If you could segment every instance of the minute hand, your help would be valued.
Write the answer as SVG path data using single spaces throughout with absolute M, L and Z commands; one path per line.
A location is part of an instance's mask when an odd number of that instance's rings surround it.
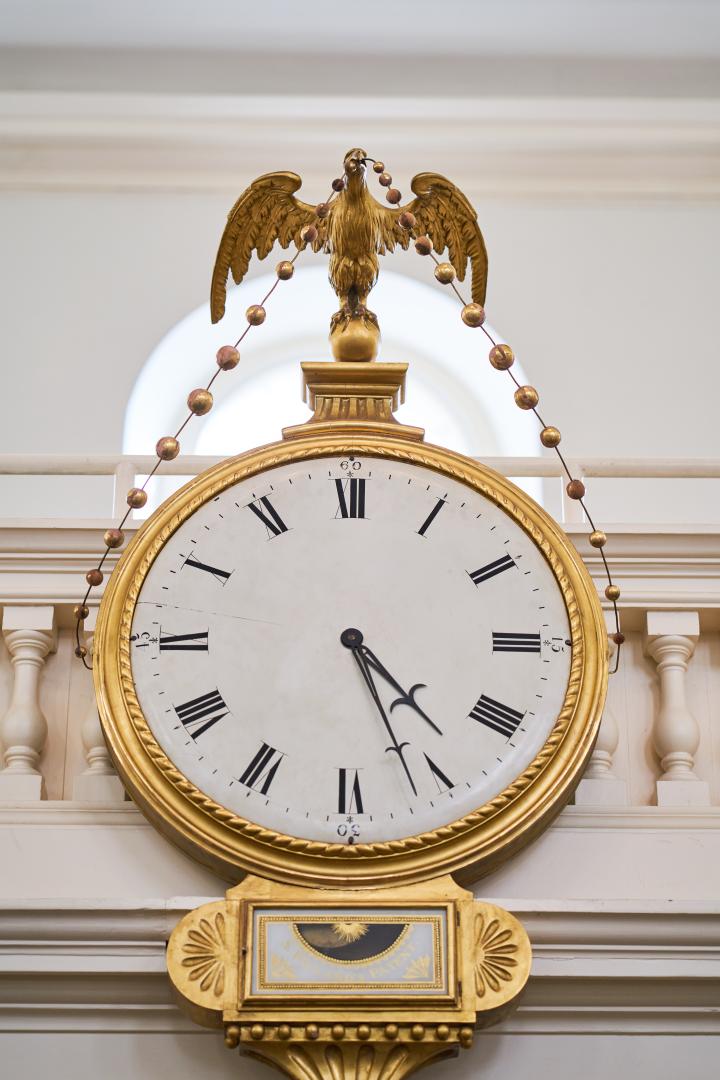
M 397 739 L 387 716 L 376 688 L 365 657 L 362 653 L 362 647 L 352 647 L 353 655 L 368 687 L 388 733 L 392 741 L 393 745 L 387 748 L 386 752 L 390 751 L 396 753 L 401 763 L 414 794 L 417 795 L 417 790 L 408 766 L 403 755 L 403 750 L 409 743 L 398 743 Z
M 415 693 L 422 688 L 426 688 L 426 684 L 414 684 L 409 691 L 405 690 L 382 664 L 371 650 L 363 644 L 359 646 L 359 650 L 363 655 L 368 666 L 372 668 L 394 688 L 400 696 L 389 707 L 390 712 L 399 705 L 407 705 L 419 715 L 439 734 L 443 734 L 443 732 L 420 707 L 415 700 Z

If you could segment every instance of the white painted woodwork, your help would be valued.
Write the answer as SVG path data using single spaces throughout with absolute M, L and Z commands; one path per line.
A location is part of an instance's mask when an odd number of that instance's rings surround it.
M 686 704 L 686 677 L 689 664 L 699 637 L 699 618 L 697 612 L 652 612 L 647 615 L 647 650 L 657 666 L 660 689 L 660 699 L 653 731 L 653 741 L 663 771 L 657 783 L 657 805 L 705 805 L 709 803 L 709 787 L 695 772 L 695 757 L 700 741 L 699 725 Z
M 72 800 L 90 803 L 122 803 L 125 798 L 124 788 L 113 766 L 103 735 L 93 689 L 80 730 L 87 763 L 87 767 L 74 780 L 72 792 Z M 94 648 L 94 634 L 97 615 L 97 609 L 93 608 L 84 624 L 88 663 L 92 663 Z M 87 681 L 92 683 L 92 672 L 87 670 Z
M 48 726 L 39 701 L 39 686 L 42 668 L 48 653 L 56 647 L 55 615 L 52 606 L 36 607 L 6 607 L 3 614 L 2 630 L 13 668 L 13 684 L 10 705 L 0 724 L 0 736 L 3 746 L 3 768 L 0 772 L 0 799 L 6 802 L 42 799 L 45 794 L 44 778 L 38 766 L 47 736 Z
M 616 775 L 614 768 L 614 758 L 619 742 L 619 728 L 612 702 L 614 691 L 614 677 L 610 681 L 607 697 L 595 746 L 584 775 L 575 793 L 575 804 L 579 806 L 624 806 L 627 802 L 627 785 L 624 779 Z M 608 641 L 609 666 L 611 670 L 615 667 L 617 656 L 617 646 L 610 635 Z M 614 618 L 612 612 L 606 612 L 605 614 L 609 635 L 614 632 Z

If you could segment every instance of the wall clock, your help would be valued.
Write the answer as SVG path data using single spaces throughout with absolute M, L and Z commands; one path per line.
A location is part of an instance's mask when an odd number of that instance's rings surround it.
M 240 281 L 253 251 L 266 255 L 274 240 L 331 252 L 330 278 L 342 303 L 330 326 L 335 362 L 302 364 L 314 417 L 275 443 L 223 463 L 185 486 L 142 526 L 109 582 L 101 608 L 95 646 L 96 691 L 106 738 L 120 774 L 136 802 L 168 837 L 229 879 L 251 870 L 292 885 L 371 886 L 405 884 L 452 872 L 486 873 L 542 829 L 567 800 L 593 747 L 607 683 L 606 631 L 594 586 L 575 549 L 551 518 L 515 485 L 472 460 L 422 442 L 422 430 L 399 425 L 393 417 L 408 365 L 377 363 L 378 321 L 365 305 L 382 253 L 425 229 L 415 246 L 422 253 L 448 248 L 454 263 L 439 264 L 436 276 L 446 283 L 472 266 L 472 303 L 462 311 L 468 326 L 482 323 L 487 270 L 485 247 L 472 207 L 454 185 L 433 173 L 414 177 L 414 202 L 397 208 L 400 192 L 388 188 L 389 210 L 370 197 L 365 184 L 366 153 L 350 150 L 331 202 L 312 207 L 294 198 L 301 178 L 285 172 L 255 180 L 231 210 L 213 274 L 211 312 L 222 316 L 228 270 Z M 265 309 L 254 305 L 247 313 L 250 324 L 263 322 Z M 278 278 L 292 277 L 292 262 L 279 263 Z M 391 181 L 376 161 L 381 185 Z
M 103 602 L 96 646 L 98 700 L 111 752 L 134 799 L 167 836 L 228 878 L 253 869 L 287 882 L 323 885 L 407 882 L 450 871 L 487 872 L 534 835 L 566 801 L 591 751 L 605 691 L 605 629 L 593 585 L 574 548 L 546 513 L 512 483 L 467 458 L 396 435 L 311 433 L 226 461 L 189 484 L 167 502 L 137 534 L 110 583 Z

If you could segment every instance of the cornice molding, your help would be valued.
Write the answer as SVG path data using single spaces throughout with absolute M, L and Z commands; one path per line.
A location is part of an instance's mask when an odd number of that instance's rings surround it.
M 394 173 L 401 176 L 434 167 L 451 176 L 473 199 L 574 200 L 717 200 L 720 196 L 720 101 L 713 99 L 565 98 L 440 98 L 308 96 L 238 96 L 107 93 L 2 92 L 0 100 L 0 189 L 29 191 L 106 191 L 217 192 L 232 200 L 247 179 L 275 168 L 300 168 L 309 200 L 322 195 L 349 141 L 360 140 L 374 147 L 392 147 Z
M 641 911 L 635 903 L 503 902 L 521 919 L 534 945 L 533 975 L 519 1011 L 494 1031 L 498 1033 L 554 1033 L 718 1034 L 720 1019 L 716 1006 L 720 989 L 720 913 L 719 905 L 677 904 L 656 901 Z M 212 898 L 194 897 L 121 903 L 99 900 L 0 902 L 0 988 L 0 1031 L 47 1032 L 77 1031 L 191 1032 L 202 1034 L 173 1005 L 163 957 L 170 930 L 186 912 Z

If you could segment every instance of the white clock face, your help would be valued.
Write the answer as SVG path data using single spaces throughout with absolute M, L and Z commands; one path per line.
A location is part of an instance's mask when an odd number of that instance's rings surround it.
M 415 835 L 455 821 L 494 797 L 527 767 L 544 743 L 562 707 L 567 688 L 571 652 L 567 612 L 554 575 L 536 545 L 508 514 L 470 487 L 426 468 L 377 457 L 326 457 L 279 467 L 234 485 L 196 511 L 170 538 L 147 573 L 134 613 L 131 636 L 133 674 L 140 706 L 163 751 L 194 785 L 230 811 L 280 833 L 331 843 L 375 843 Z

